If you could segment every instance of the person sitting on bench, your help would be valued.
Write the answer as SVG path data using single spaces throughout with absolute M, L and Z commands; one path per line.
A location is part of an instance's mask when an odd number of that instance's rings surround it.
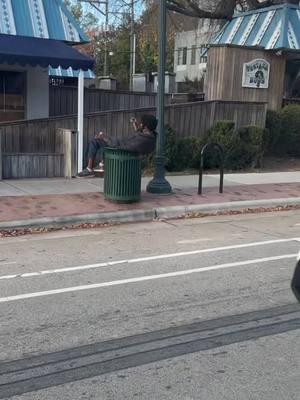
M 96 156 L 98 150 L 101 150 L 105 147 L 112 147 L 136 153 L 142 155 L 148 155 L 155 151 L 157 131 L 156 133 L 157 119 L 152 115 L 143 115 L 140 124 L 138 124 L 135 118 L 131 118 L 131 122 L 136 133 L 133 135 L 121 139 L 113 138 L 106 136 L 103 132 L 99 132 L 88 144 L 88 163 L 86 168 L 78 174 L 78 177 L 95 177 L 93 167 Z

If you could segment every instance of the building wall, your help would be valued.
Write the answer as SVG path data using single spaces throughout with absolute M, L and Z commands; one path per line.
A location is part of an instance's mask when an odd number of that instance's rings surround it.
M 25 112 L 25 119 L 34 119 L 45 118 L 49 117 L 49 81 L 48 70 L 40 67 L 32 67 L 28 66 L 24 67 L 14 65 L 0 64 L 0 70 L 5 71 L 9 71 L 26 72 L 26 88 L 25 101 L 26 105 Z
M 279 109 L 281 108 L 284 91 L 286 61 L 284 56 L 275 54 L 269 51 L 239 47 L 217 46 L 209 48 L 205 86 L 206 100 L 250 101 L 257 102 L 267 102 L 270 109 Z M 242 87 L 243 68 L 244 64 L 257 58 L 263 58 L 270 63 L 270 76 L 268 89 L 256 88 L 248 88 Z
M 203 74 L 203 70 L 207 64 L 200 61 L 201 44 L 201 38 L 197 35 L 197 31 L 189 31 L 176 34 L 175 43 L 174 67 L 174 71 L 176 74 L 176 83 L 185 81 L 185 77 L 192 80 L 196 78 L 200 79 Z M 192 46 L 196 46 L 196 51 L 195 64 L 192 64 Z M 182 60 L 182 49 L 186 48 L 186 62 Z M 204 58 L 202 61 L 206 61 Z M 180 50 L 181 54 L 179 55 Z
M 200 20 L 197 30 L 178 32 L 175 37 L 174 67 L 174 73 L 176 73 L 176 83 L 184 82 L 187 77 L 189 80 L 200 79 L 203 75 L 206 68 L 206 57 L 201 56 L 208 43 L 210 43 L 215 34 L 220 28 L 220 21 L 204 20 Z M 182 49 L 186 47 L 186 62 L 182 62 Z M 193 61 L 193 51 L 195 52 Z M 192 50 L 194 46 L 196 50 Z
M 27 119 L 31 119 L 46 118 L 49 116 L 49 84 L 48 69 L 36 68 L 27 68 L 27 105 L 26 109 L 27 111 L 26 115 Z

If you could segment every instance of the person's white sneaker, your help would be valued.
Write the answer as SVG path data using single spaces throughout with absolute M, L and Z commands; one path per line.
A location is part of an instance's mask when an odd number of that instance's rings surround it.
M 104 164 L 105 163 L 101 162 L 99 163 L 99 167 L 93 170 L 96 172 L 99 173 L 103 173 L 104 171 Z

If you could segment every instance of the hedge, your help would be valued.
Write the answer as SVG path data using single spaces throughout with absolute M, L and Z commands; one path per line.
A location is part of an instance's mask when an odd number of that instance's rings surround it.
M 300 156 L 300 105 L 291 104 L 278 111 L 268 111 L 267 116 L 266 126 L 268 130 L 268 141 L 267 150 L 269 154 L 283 155 Z
M 207 143 L 218 143 L 223 148 L 225 155 L 225 168 L 231 170 L 238 170 L 251 167 L 251 168 L 260 167 L 268 139 L 267 130 L 256 126 L 246 126 L 236 130 L 235 125 L 233 121 L 219 121 L 212 127 L 202 139 L 193 136 L 177 139 L 174 130 L 168 126 L 165 127 L 165 135 L 166 139 L 165 146 L 165 155 L 166 159 L 165 164 L 167 171 L 171 172 L 180 171 L 191 169 L 199 169 L 202 148 Z M 219 153 L 213 149 L 208 150 L 205 156 L 204 165 L 206 169 L 220 167 L 220 161 Z M 151 155 L 143 160 L 143 166 L 148 172 L 153 171 L 154 165 L 154 157 Z

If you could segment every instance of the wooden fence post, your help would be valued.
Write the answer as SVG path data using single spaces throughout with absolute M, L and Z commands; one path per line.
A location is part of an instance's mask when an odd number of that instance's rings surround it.
M 55 147 L 56 153 L 60 153 L 64 155 L 64 178 L 71 178 L 77 175 L 77 131 L 69 129 L 58 128 L 56 132 L 56 142 Z

